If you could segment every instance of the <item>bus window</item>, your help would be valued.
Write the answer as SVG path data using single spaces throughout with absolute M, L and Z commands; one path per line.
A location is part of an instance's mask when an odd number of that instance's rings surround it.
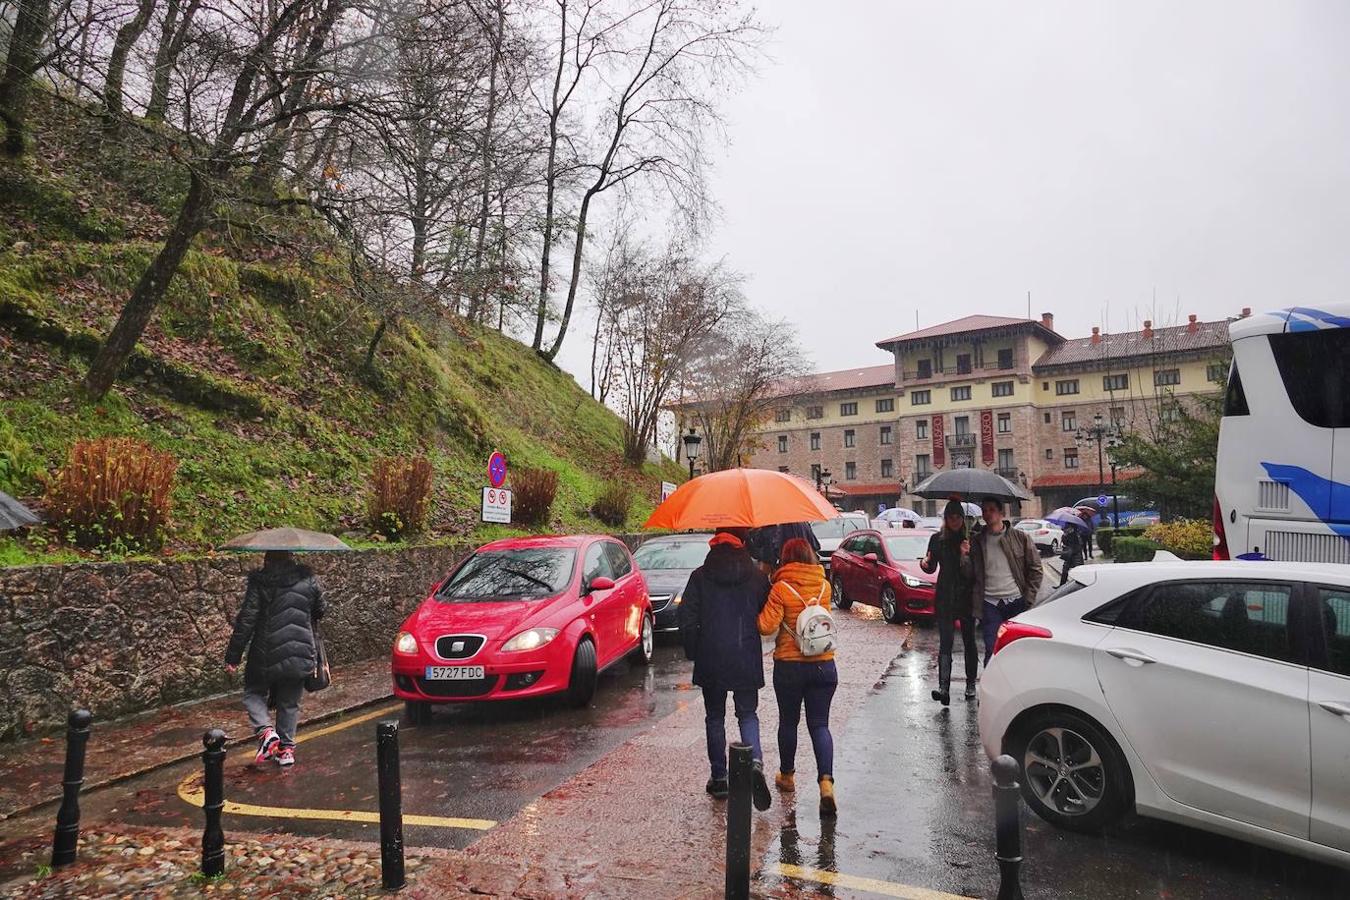
M 1350 328 L 1332 328 L 1270 335 L 1270 345 L 1286 391 L 1292 405 L 1299 416 L 1311 425 L 1324 428 L 1350 428 Z
M 1231 367 L 1225 393 L 1223 413 L 1224 416 L 1244 416 L 1250 414 L 1247 399 L 1242 384 L 1236 362 L 1234 362 Z

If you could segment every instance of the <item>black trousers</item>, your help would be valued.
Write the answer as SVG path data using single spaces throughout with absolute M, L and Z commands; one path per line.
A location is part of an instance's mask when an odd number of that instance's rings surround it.
M 939 677 L 939 689 L 944 692 L 949 691 L 953 658 L 953 652 L 956 622 L 959 618 L 961 629 L 967 687 L 973 689 L 977 681 L 980 658 L 976 640 L 976 628 L 973 616 L 968 610 L 964 615 L 957 615 L 951 612 L 939 611 L 938 620 L 940 647 L 938 659 Z

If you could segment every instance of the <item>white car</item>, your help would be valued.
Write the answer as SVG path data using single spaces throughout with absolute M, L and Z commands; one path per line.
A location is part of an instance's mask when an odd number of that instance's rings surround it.
M 993 656 L 979 684 L 979 727 L 987 755 L 1011 754 L 1023 769 L 1022 788 L 1027 804 L 1043 818 L 1066 829 L 1095 831 L 1130 810 L 1350 867 L 1350 566 L 1267 562 L 1185 562 L 1172 560 L 1075 568 L 1070 582 L 1045 601 L 1001 627 Z
M 1032 539 L 1038 549 L 1053 554 L 1058 554 L 1063 544 L 1063 531 L 1060 526 L 1038 519 L 1024 519 L 1013 525 L 1016 529 L 1026 532 Z
M 865 513 L 843 513 L 836 518 L 812 523 L 811 527 L 820 545 L 819 554 L 823 566 L 828 572 L 831 557 L 846 537 L 855 532 L 871 529 L 871 522 Z

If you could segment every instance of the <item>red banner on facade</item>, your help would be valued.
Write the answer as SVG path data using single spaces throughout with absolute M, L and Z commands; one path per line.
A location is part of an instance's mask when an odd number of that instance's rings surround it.
M 945 448 L 944 420 L 941 415 L 936 415 L 931 419 L 932 452 L 933 463 L 936 468 L 941 468 L 945 466 L 946 459 Z
M 994 422 L 992 410 L 983 410 L 980 414 L 980 429 L 982 453 L 982 461 L 987 466 L 992 465 L 996 457 L 994 443 Z

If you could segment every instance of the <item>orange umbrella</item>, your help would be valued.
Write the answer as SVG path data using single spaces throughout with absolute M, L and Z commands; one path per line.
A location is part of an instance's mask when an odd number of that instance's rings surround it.
M 810 483 L 796 476 L 769 470 L 740 468 L 721 471 L 701 476 L 685 483 L 656 508 L 645 524 L 646 528 L 676 530 L 701 530 L 722 527 L 757 527 L 794 522 L 820 521 L 837 517 L 839 513 Z

